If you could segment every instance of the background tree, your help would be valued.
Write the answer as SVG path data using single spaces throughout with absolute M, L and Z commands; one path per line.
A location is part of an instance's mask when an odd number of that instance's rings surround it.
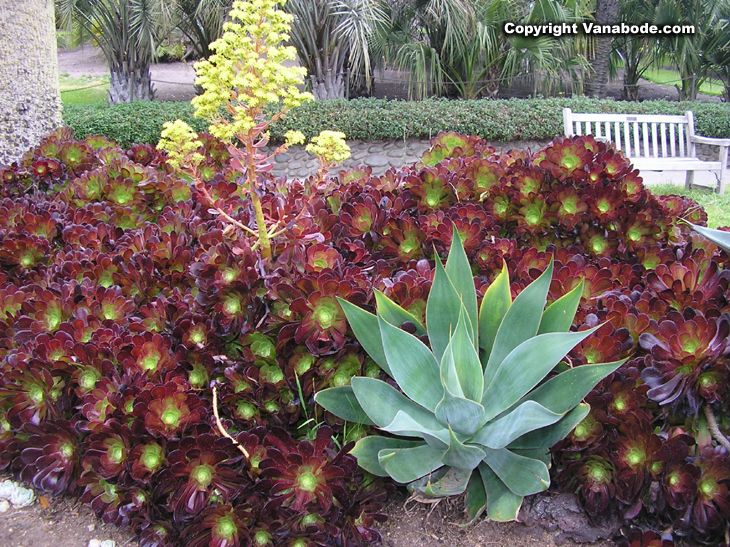
M 713 30 L 719 23 L 719 10 L 725 0 L 662 0 L 657 9 L 657 20 L 660 25 L 669 24 L 692 24 L 695 28 L 694 34 L 680 34 L 662 38 L 662 48 L 665 56 L 676 68 L 680 74 L 681 81 L 677 86 L 680 101 L 689 100 L 696 100 L 700 85 L 712 75 L 712 64 L 707 59 L 713 36 Z
M 0 164 L 7 164 L 18 159 L 25 151 L 61 124 L 61 105 L 58 81 L 58 66 L 56 46 L 54 8 L 52 0 L 15 0 L 0 2 L 0 35 L 3 43 L 0 49 Z
M 535 38 L 515 35 L 508 38 L 509 45 L 502 67 L 502 77 L 505 83 L 512 81 L 515 77 L 522 76 L 531 84 L 533 97 L 539 94 L 547 96 L 566 91 L 575 94 L 583 93 L 583 76 L 589 67 L 585 57 L 587 41 L 580 36 L 562 35 L 558 37 L 547 34 Z M 525 25 L 539 25 L 546 22 L 563 23 L 576 23 L 585 19 L 588 12 L 588 3 L 584 1 L 537 0 L 528 4 L 522 4 L 524 16 L 517 21 Z
M 349 76 L 354 83 L 364 78 L 367 89 L 371 87 L 372 58 L 370 54 L 370 38 L 375 32 L 376 26 L 384 21 L 385 17 L 378 0 L 288 0 L 282 8 L 294 17 L 290 32 L 290 44 L 295 47 L 300 64 L 306 68 L 313 95 L 318 99 L 330 99 L 346 97 L 346 83 L 345 79 Z
M 506 21 L 535 24 L 546 22 L 570 22 L 580 20 L 584 15 L 586 1 L 538 0 L 530 3 L 518 0 L 403 0 L 390 6 L 390 32 L 386 38 L 389 57 L 399 69 L 409 71 L 409 95 L 417 99 L 433 95 L 446 95 L 464 98 L 495 97 L 501 85 L 509 83 L 517 76 L 528 76 L 534 93 L 550 94 L 562 86 L 566 80 L 579 85 L 585 64 L 577 39 L 571 36 L 528 38 L 517 36 L 504 36 L 503 26 Z
M 153 100 L 154 94 L 150 71 L 156 45 L 159 29 L 169 27 L 170 16 L 168 3 L 163 0 L 56 0 L 61 18 L 67 26 L 71 27 L 74 23 L 93 36 L 103 53 L 110 69 L 110 81 L 109 98 L 111 103 L 130 102 L 136 100 Z
M 659 42 L 655 36 L 647 35 L 622 35 L 614 38 L 614 48 L 610 65 L 611 76 L 616 76 L 619 66 L 623 66 L 623 82 L 622 99 L 630 101 L 639 101 L 639 81 L 645 72 L 660 59 Z M 616 21 L 634 24 L 638 21 L 656 23 L 659 0 L 622 0 Z
M 193 49 L 193 56 L 197 59 L 208 58 L 212 53 L 208 46 L 223 35 L 223 23 L 232 5 L 232 0 L 176 0 L 171 6 L 175 24 L 183 33 Z
M 706 43 L 706 62 L 710 64 L 712 73 L 716 76 L 723 82 L 724 88 L 723 100 L 730 103 L 730 2 L 726 1 L 720 5 L 718 12 L 718 19 L 711 32 Z
M 605 88 L 608 82 L 609 74 L 609 59 L 612 48 L 612 44 L 614 37 L 612 34 L 601 34 L 593 37 L 593 52 L 590 58 L 590 71 L 586 80 L 585 87 L 585 94 L 599 99 L 605 95 Z M 612 24 L 616 22 L 619 8 L 619 0 L 596 0 L 595 22 L 599 25 Z

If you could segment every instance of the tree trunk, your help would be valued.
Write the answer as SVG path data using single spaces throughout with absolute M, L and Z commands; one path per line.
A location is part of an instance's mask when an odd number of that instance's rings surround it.
M 109 96 L 109 100 L 113 104 L 138 100 L 154 100 L 155 94 L 151 80 L 150 68 L 148 64 L 146 67 L 136 68 L 129 70 L 124 67 L 111 70 Z
M 591 72 L 586 80 L 585 87 L 585 95 L 597 98 L 605 97 L 605 87 L 608 82 L 609 68 L 609 55 L 610 55 L 613 36 L 609 35 L 599 35 L 594 38 L 595 49 L 593 57 L 591 60 Z M 596 0 L 596 23 L 599 25 L 611 24 L 616 22 L 619 0 Z
M 2 39 L 0 50 L 0 166 L 17 160 L 27 150 L 38 143 L 40 139 L 62 124 L 61 113 L 62 107 L 59 90 L 54 7 L 54 0 L 15 0 L 0 2 L 0 35 Z
M 310 81 L 312 89 L 312 93 L 316 100 L 324 100 L 341 98 L 345 98 L 345 84 L 342 72 L 334 73 L 329 71 L 322 76 L 318 78 L 314 75 L 310 76 Z

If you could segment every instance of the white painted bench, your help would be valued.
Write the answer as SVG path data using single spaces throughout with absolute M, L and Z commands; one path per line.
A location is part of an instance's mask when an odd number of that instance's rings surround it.
M 563 108 L 563 115 L 565 136 L 585 135 L 590 134 L 598 139 L 613 142 L 617 149 L 622 151 L 635 167 L 641 171 L 686 171 L 686 185 L 688 189 L 708 186 L 694 184 L 694 171 L 699 170 L 713 171 L 719 183 L 714 187 L 717 193 L 724 193 L 727 180 L 727 161 L 730 139 L 704 137 L 695 135 L 693 112 L 688 110 L 684 115 L 661 115 L 586 113 L 573 113 L 570 108 Z M 719 146 L 718 161 L 705 161 L 698 158 L 696 152 L 696 144 L 705 144 Z

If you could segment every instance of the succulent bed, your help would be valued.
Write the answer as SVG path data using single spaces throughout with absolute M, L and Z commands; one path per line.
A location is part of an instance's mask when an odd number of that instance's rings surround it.
M 316 393 L 379 380 L 395 392 L 395 383 L 361 345 L 349 324 L 356 307 L 374 313 L 379 292 L 411 315 L 392 336 L 415 333 L 419 324 L 429 326 L 427 300 L 457 232 L 480 303 L 497 282 L 510 302 L 542 277 L 548 306 L 571 293 L 580 296 L 569 335 L 580 341 L 557 365 L 553 373 L 626 360 L 586 395 L 590 410 L 570 434 L 537 459 L 548 464 L 552 488 L 575 492 L 596 522 L 618 513 L 626 522 L 718 544 L 724 541 L 730 515 L 730 458 L 713 437 L 727 425 L 729 318 L 727 255 L 679 219 L 704 224 L 706 213 L 688 198 L 652 195 L 622 155 L 589 138 L 557 139 L 543 150 L 498 154 L 478 138 L 442 133 L 420 163 L 374 178 L 367 167 L 339 174 L 326 180 L 286 181 L 261 174 L 261 203 L 268 219 L 297 218 L 271 240 L 272 258 L 262 259 L 248 233 L 224 220 L 162 153 L 145 144 L 125 150 L 98 136 L 76 142 L 65 128 L 50 136 L 17 163 L 0 171 L 0 466 L 48 495 L 77 494 L 107 522 L 135 529 L 141 546 L 368 545 L 380 539 L 373 526 L 394 482 L 362 471 L 351 451 L 354 441 L 376 433 L 374 427 L 344 422 L 315 403 Z M 225 144 L 203 134 L 201 173 L 208 195 L 238 223 L 254 227 L 253 213 Z M 630 545 L 660 542 L 658 535 L 634 532 Z M 458 335 L 474 341 L 462 316 Z M 435 351 L 434 339 L 418 342 Z

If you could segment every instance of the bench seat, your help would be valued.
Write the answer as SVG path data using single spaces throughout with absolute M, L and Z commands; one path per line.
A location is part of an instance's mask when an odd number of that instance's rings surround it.
M 689 110 L 683 115 L 652 115 L 630 114 L 574 113 L 570 108 L 564 108 L 563 112 L 565 137 L 593 134 L 596 139 L 612 142 L 617 149 L 622 151 L 637 170 L 644 171 L 686 171 L 686 188 L 707 187 L 694 184 L 694 171 L 712 171 L 718 180 L 714 190 L 718 193 L 724 193 L 727 180 L 727 159 L 730 139 L 711 138 L 695 135 L 693 113 Z M 706 161 L 697 157 L 696 144 L 705 144 L 719 147 L 718 159 L 714 161 Z

